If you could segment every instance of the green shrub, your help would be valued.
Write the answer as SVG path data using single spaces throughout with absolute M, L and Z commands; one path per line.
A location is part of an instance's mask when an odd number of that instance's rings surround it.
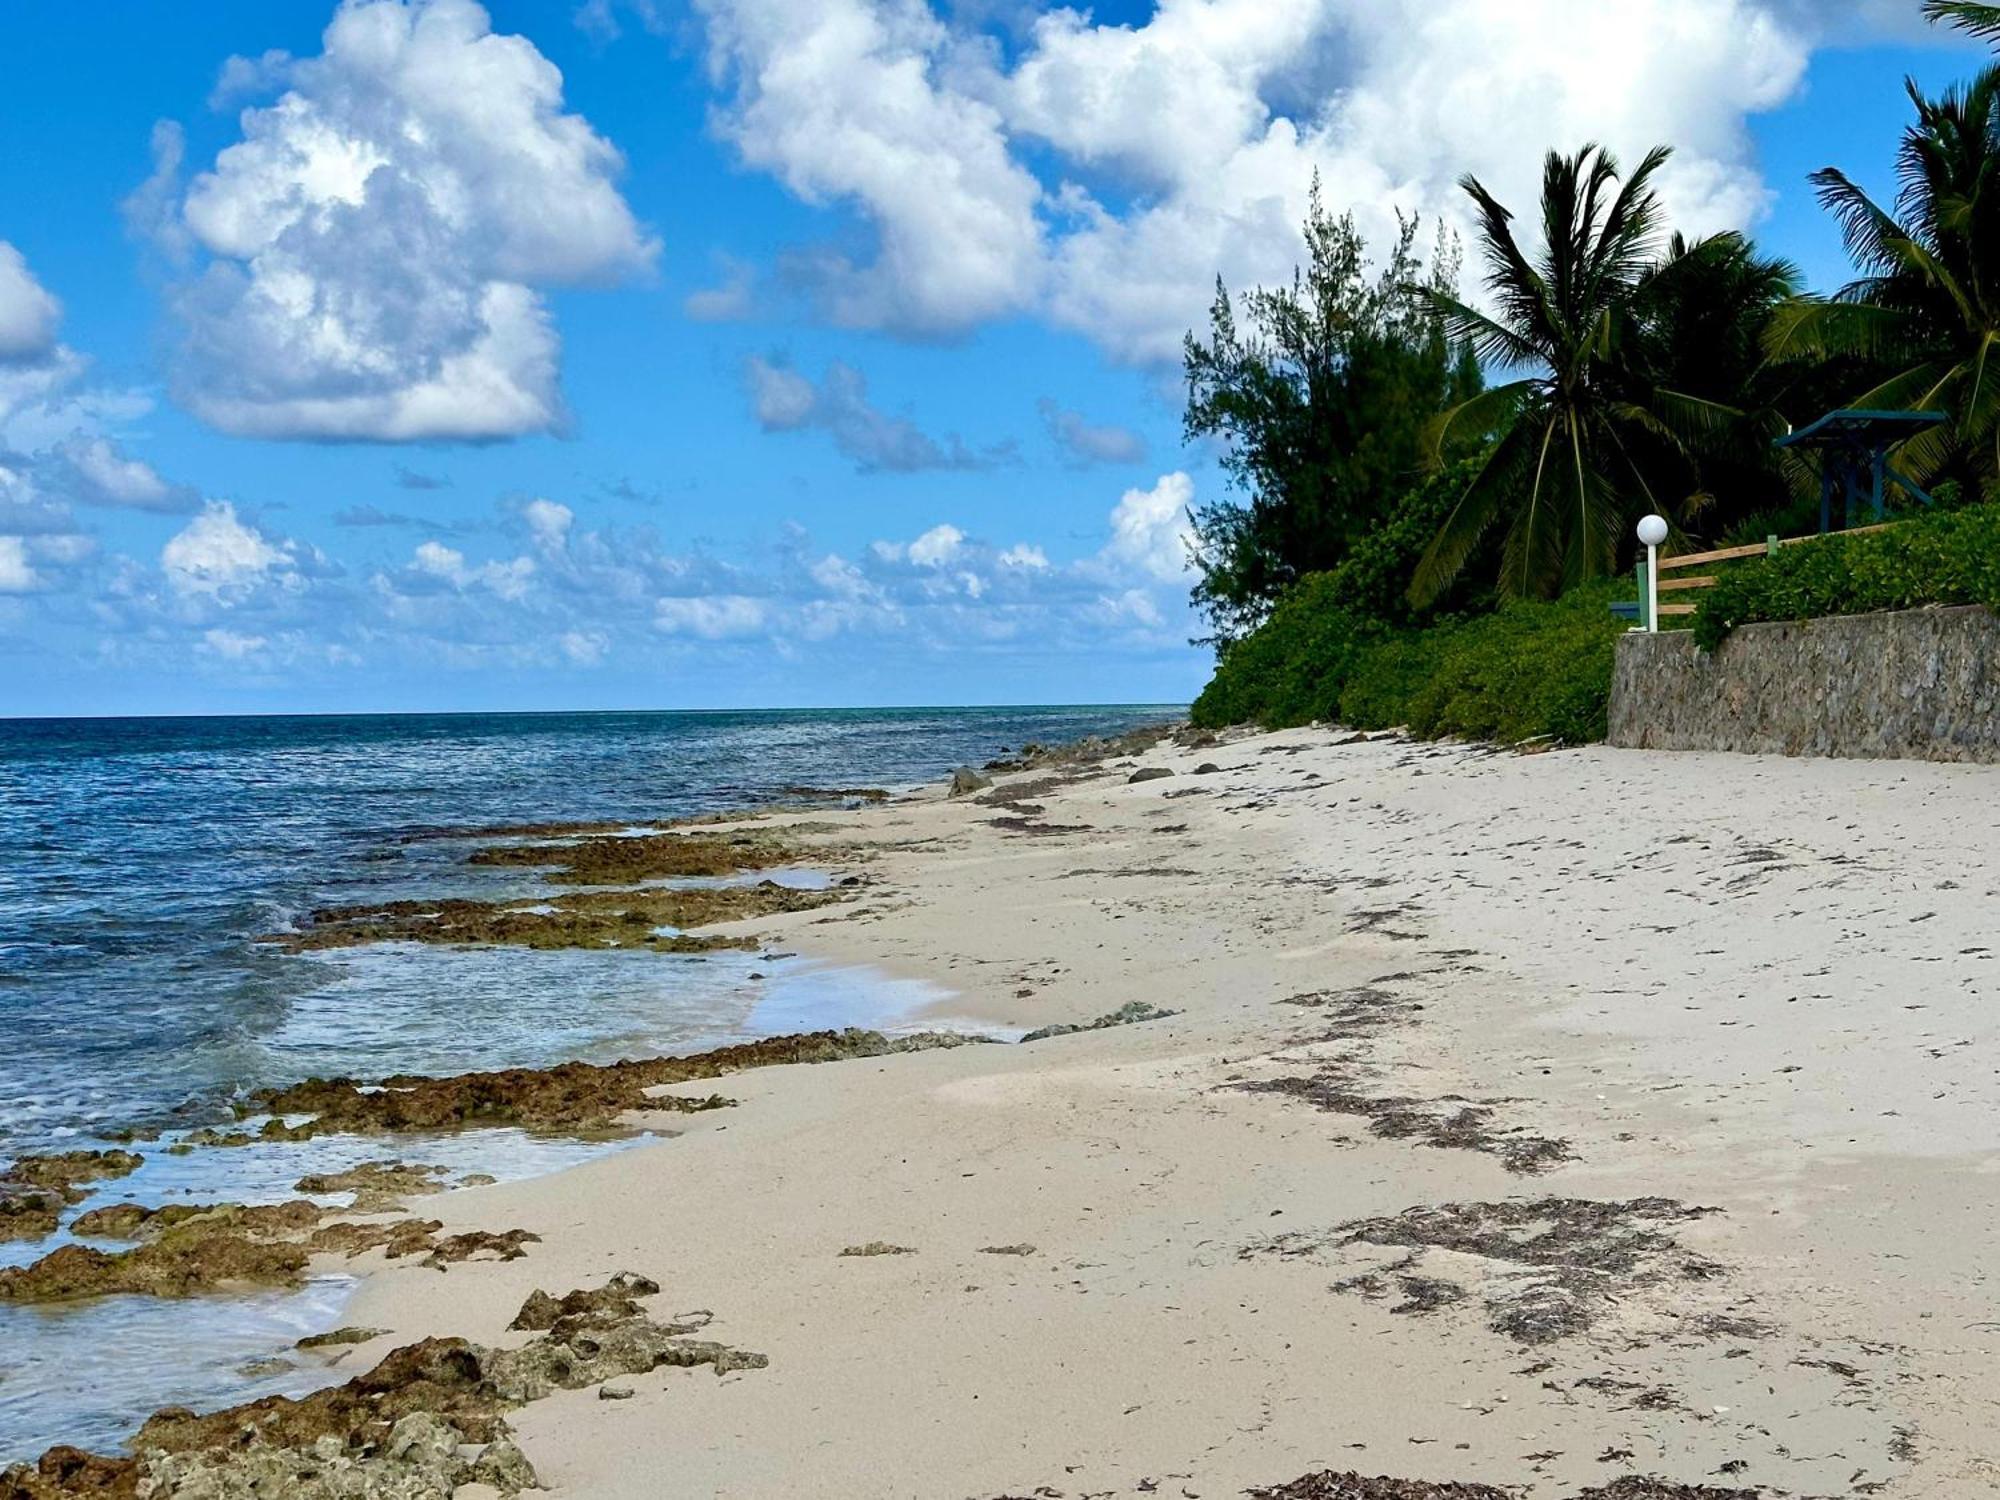
M 1415 566 L 1477 466 L 1468 462 L 1449 466 L 1410 490 L 1388 522 L 1357 544 L 1337 569 L 1305 576 L 1286 593 L 1262 627 L 1222 648 L 1215 676 L 1194 707 L 1196 722 L 1210 724 L 1249 722 L 1293 724 L 1332 719 L 1360 723 L 1344 707 L 1341 698 L 1360 653 L 1387 639 L 1391 633 L 1429 620 L 1431 611 L 1418 612 L 1408 601 L 1407 585 Z M 1446 601 L 1461 608 L 1472 600 L 1467 595 Z
M 1404 725 L 1423 737 L 1457 736 L 1513 742 L 1547 735 L 1575 744 L 1603 738 L 1615 642 L 1625 627 L 1608 612 L 1617 584 L 1586 585 L 1553 602 L 1520 601 L 1488 615 L 1397 631 L 1355 617 L 1328 574 L 1307 579 L 1286 596 L 1265 626 L 1229 651 L 1192 711 L 1196 722 L 1211 726 L 1252 720 L 1272 728 L 1327 719 L 1369 730 Z
M 1615 584 L 1583 585 L 1553 602 L 1522 601 L 1443 632 L 1432 664 L 1410 697 L 1404 721 L 1415 735 L 1432 738 L 1446 736 L 1513 742 L 1547 736 L 1572 744 L 1604 739 L 1616 640 L 1628 627 L 1609 613 Z
M 1738 626 L 1765 621 L 1796 620 L 1939 604 L 1952 605 L 1982 604 L 2000 610 L 2000 505 L 1984 504 L 1920 516 L 1881 533 L 1833 536 L 1781 549 L 1775 557 L 1748 561 L 1724 573 L 1715 588 L 1704 591 L 1692 623 L 1695 639 L 1704 650 L 1712 650 Z

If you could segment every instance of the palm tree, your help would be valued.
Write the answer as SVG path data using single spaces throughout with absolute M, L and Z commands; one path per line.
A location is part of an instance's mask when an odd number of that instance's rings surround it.
M 1812 175 L 1821 201 L 1836 217 L 1860 276 L 1829 299 L 1797 299 L 1773 319 L 1767 343 L 1773 359 L 1849 359 L 1873 365 L 1879 378 L 1849 402 L 1858 407 L 1949 410 L 1954 420 L 1903 445 L 1897 464 L 1921 484 L 1953 472 L 1990 494 L 2000 486 L 2000 64 L 1933 101 L 1907 84 L 1918 118 L 1906 131 L 1898 156 L 1899 193 L 1893 213 L 1879 206 L 1843 173 L 1830 167 Z
M 1676 514 L 1700 491 L 1697 450 L 1745 421 L 1734 378 L 1708 390 L 1683 377 L 1698 367 L 1677 332 L 1698 318 L 1734 332 L 1796 289 L 1796 273 L 1783 263 L 1761 260 L 1739 234 L 1672 243 L 1664 257 L 1657 250 L 1664 217 L 1651 182 L 1671 153 L 1657 147 L 1625 178 L 1611 154 L 1591 144 L 1573 156 L 1547 155 L 1541 197 L 1544 248 L 1533 259 L 1519 247 L 1509 212 L 1472 176 L 1461 183 L 1476 205 L 1493 315 L 1439 292 L 1430 295 L 1450 338 L 1468 343 L 1488 368 L 1525 373 L 1445 412 L 1431 432 L 1438 456 L 1468 434 L 1494 436 L 1492 447 L 1419 564 L 1410 594 L 1421 603 L 1436 598 L 1496 526 L 1500 526 L 1498 587 L 1504 596 L 1547 595 L 1616 568 L 1630 518 L 1644 509 Z
M 1973 3 L 1969 0 L 1925 0 L 1922 13 L 1933 23 L 1943 22 L 1957 27 L 1985 40 L 2000 42 L 2000 5 Z

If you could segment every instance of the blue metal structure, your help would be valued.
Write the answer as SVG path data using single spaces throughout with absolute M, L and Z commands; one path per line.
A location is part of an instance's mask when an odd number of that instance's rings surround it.
M 1807 427 L 1777 440 L 1775 446 L 1821 452 L 1821 535 L 1832 530 L 1833 501 L 1837 491 L 1842 499 L 1842 529 L 1853 526 L 1857 504 L 1866 498 L 1878 523 L 1884 517 L 1887 486 L 1893 484 L 1924 504 L 1934 504 L 1932 497 L 1888 463 L 1889 450 L 1919 433 L 1948 421 L 1944 412 L 1844 409 L 1832 411 Z

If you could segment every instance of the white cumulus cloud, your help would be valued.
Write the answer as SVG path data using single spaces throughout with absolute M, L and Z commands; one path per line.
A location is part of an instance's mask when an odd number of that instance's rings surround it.
M 27 543 L 25 537 L 10 535 L 0 535 L 0 594 L 30 592 L 40 587 L 42 580 L 30 562 L 27 552 Z
M 42 359 L 54 351 L 62 304 L 33 276 L 22 253 L 10 243 L 0 239 L 0 363 Z
M 563 416 L 557 381 L 559 341 L 540 290 L 551 285 L 604 282 L 647 266 L 657 250 L 618 192 L 619 153 L 580 116 L 563 110 L 561 73 L 523 36 L 497 34 L 475 0 L 344 0 L 324 34 L 322 55 L 294 61 L 275 54 L 223 72 L 229 88 L 282 84 L 277 101 L 241 114 L 242 137 L 176 196 L 169 181 L 178 136 L 159 139 L 167 179 L 150 182 L 133 203 L 168 248 L 195 251 L 199 271 L 178 286 L 174 299 L 183 334 L 175 389 L 198 416 L 230 433 L 286 438 L 404 440 L 500 438 L 558 426 Z
M 1178 471 L 1160 477 L 1151 489 L 1127 489 L 1111 514 L 1112 534 L 1102 553 L 1105 560 L 1161 581 L 1181 580 L 1190 568 L 1188 549 L 1193 535 L 1188 513 L 1195 493 L 1191 477 Z
M 79 436 L 59 446 L 56 452 L 65 470 L 63 492 L 82 504 L 167 513 L 185 513 L 199 508 L 199 497 L 187 486 L 170 484 L 150 464 L 126 454 L 114 441 L 102 436 Z
M 951 334 L 1023 311 L 1085 333 L 1120 360 L 1171 363 L 1184 330 L 1201 322 L 1217 273 L 1237 287 L 1280 281 L 1302 255 L 1297 232 L 1315 169 L 1335 209 L 1350 209 L 1377 243 L 1393 233 L 1398 209 L 1466 223 L 1458 176 L 1473 171 L 1509 203 L 1531 207 L 1544 151 L 1600 140 L 1630 160 L 1662 141 L 1679 149 L 1661 184 L 1676 222 L 1691 233 L 1753 224 L 1768 202 L 1747 123 L 1795 93 L 1815 46 L 1891 25 L 1885 0 L 1277 0 L 1161 0 L 1142 25 L 1096 21 L 1084 6 L 1047 9 L 1005 48 L 979 30 L 981 11 L 911 0 L 700 0 L 725 133 L 745 162 L 768 171 L 808 203 L 848 209 L 875 233 L 873 260 L 821 252 L 806 257 L 836 320 L 923 335 Z
M 663 633 L 689 635 L 710 641 L 761 635 L 766 625 L 768 610 L 764 600 L 740 595 L 716 595 L 693 597 L 666 597 L 655 601 L 654 624 Z
M 170 586 L 179 594 L 218 597 L 233 589 L 291 573 L 296 565 L 296 546 L 288 541 L 275 541 L 238 517 L 233 505 L 224 501 L 210 501 L 185 529 L 169 539 L 161 551 L 161 566 Z
M 949 75 L 958 48 L 950 29 L 919 0 L 695 0 L 706 19 L 711 71 L 733 91 L 719 126 L 747 162 L 770 171 L 807 202 L 857 205 L 875 225 L 874 257 L 859 263 L 844 253 L 824 249 L 800 265 L 836 322 L 928 334 L 957 331 L 1030 305 L 1044 261 L 1040 184 L 1011 154 L 999 108 L 956 85 Z

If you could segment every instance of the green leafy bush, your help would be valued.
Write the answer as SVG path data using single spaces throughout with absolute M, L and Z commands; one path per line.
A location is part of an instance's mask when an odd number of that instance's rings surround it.
M 1552 602 L 1521 601 L 1461 625 L 1434 630 L 1434 656 L 1399 720 L 1419 736 L 1485 739 L 1509 743 L 1546 736 L 1571 744 L 1604 739 L 1616 640 L 1629 628 L 1608 609 L 1617 586 L 1598 582 L 1580 587 Z
M 1576 744 L 1603 738 L 1615 642 L 1625 627 L 1608 612 L 1617 585 L 1602 582 L 1579 588 L 1553 602 L 1520 601 L 1491 614 L 1396 631 L 1361 619 L 1341 603 L 1342 593 L 1329 573 L 1308 578 L 1287 595 L 1266 625 L 1228 652 L 1192 712 L 1197 723 L 1209 725 L 1254 721 L 1272 728 L 1327 719 L 1367 730 L 1405 725 L 1425 737 L 1457 736 L 1513 742 L 1547 735 Z
M 1703 649 L 1713 650 L 1735 629 L 1746 624 L 1910 608 L 1930 604 L 2000 606 L 2000 505 L 1985 504 L 1921 516 L 1883 532 L 1829 537 L 1781 549 L 1775 557 L 1746 562 L 1723 574 L 1716 587 L 1705 591 L 1693 620 L 1694 638 Z
M 1294 724 L 1343 717 L 1339 698 L 1358 652 L 1430 616 L 1409 604 L 1406 585 L 1416 564 L 1477 465 L 1471 461 L 1448 466 L 1407 492 L 1391 519 L 1354 546 L 1338 568 L 1305 576 L 1286 593 L 1262 628 L 1222 648 L 1218 672 L 1195 710 L 1205 723 L 1265 722 Z M 1450 603 L 1463 605 L 1468 599 L 1454 596 Z

